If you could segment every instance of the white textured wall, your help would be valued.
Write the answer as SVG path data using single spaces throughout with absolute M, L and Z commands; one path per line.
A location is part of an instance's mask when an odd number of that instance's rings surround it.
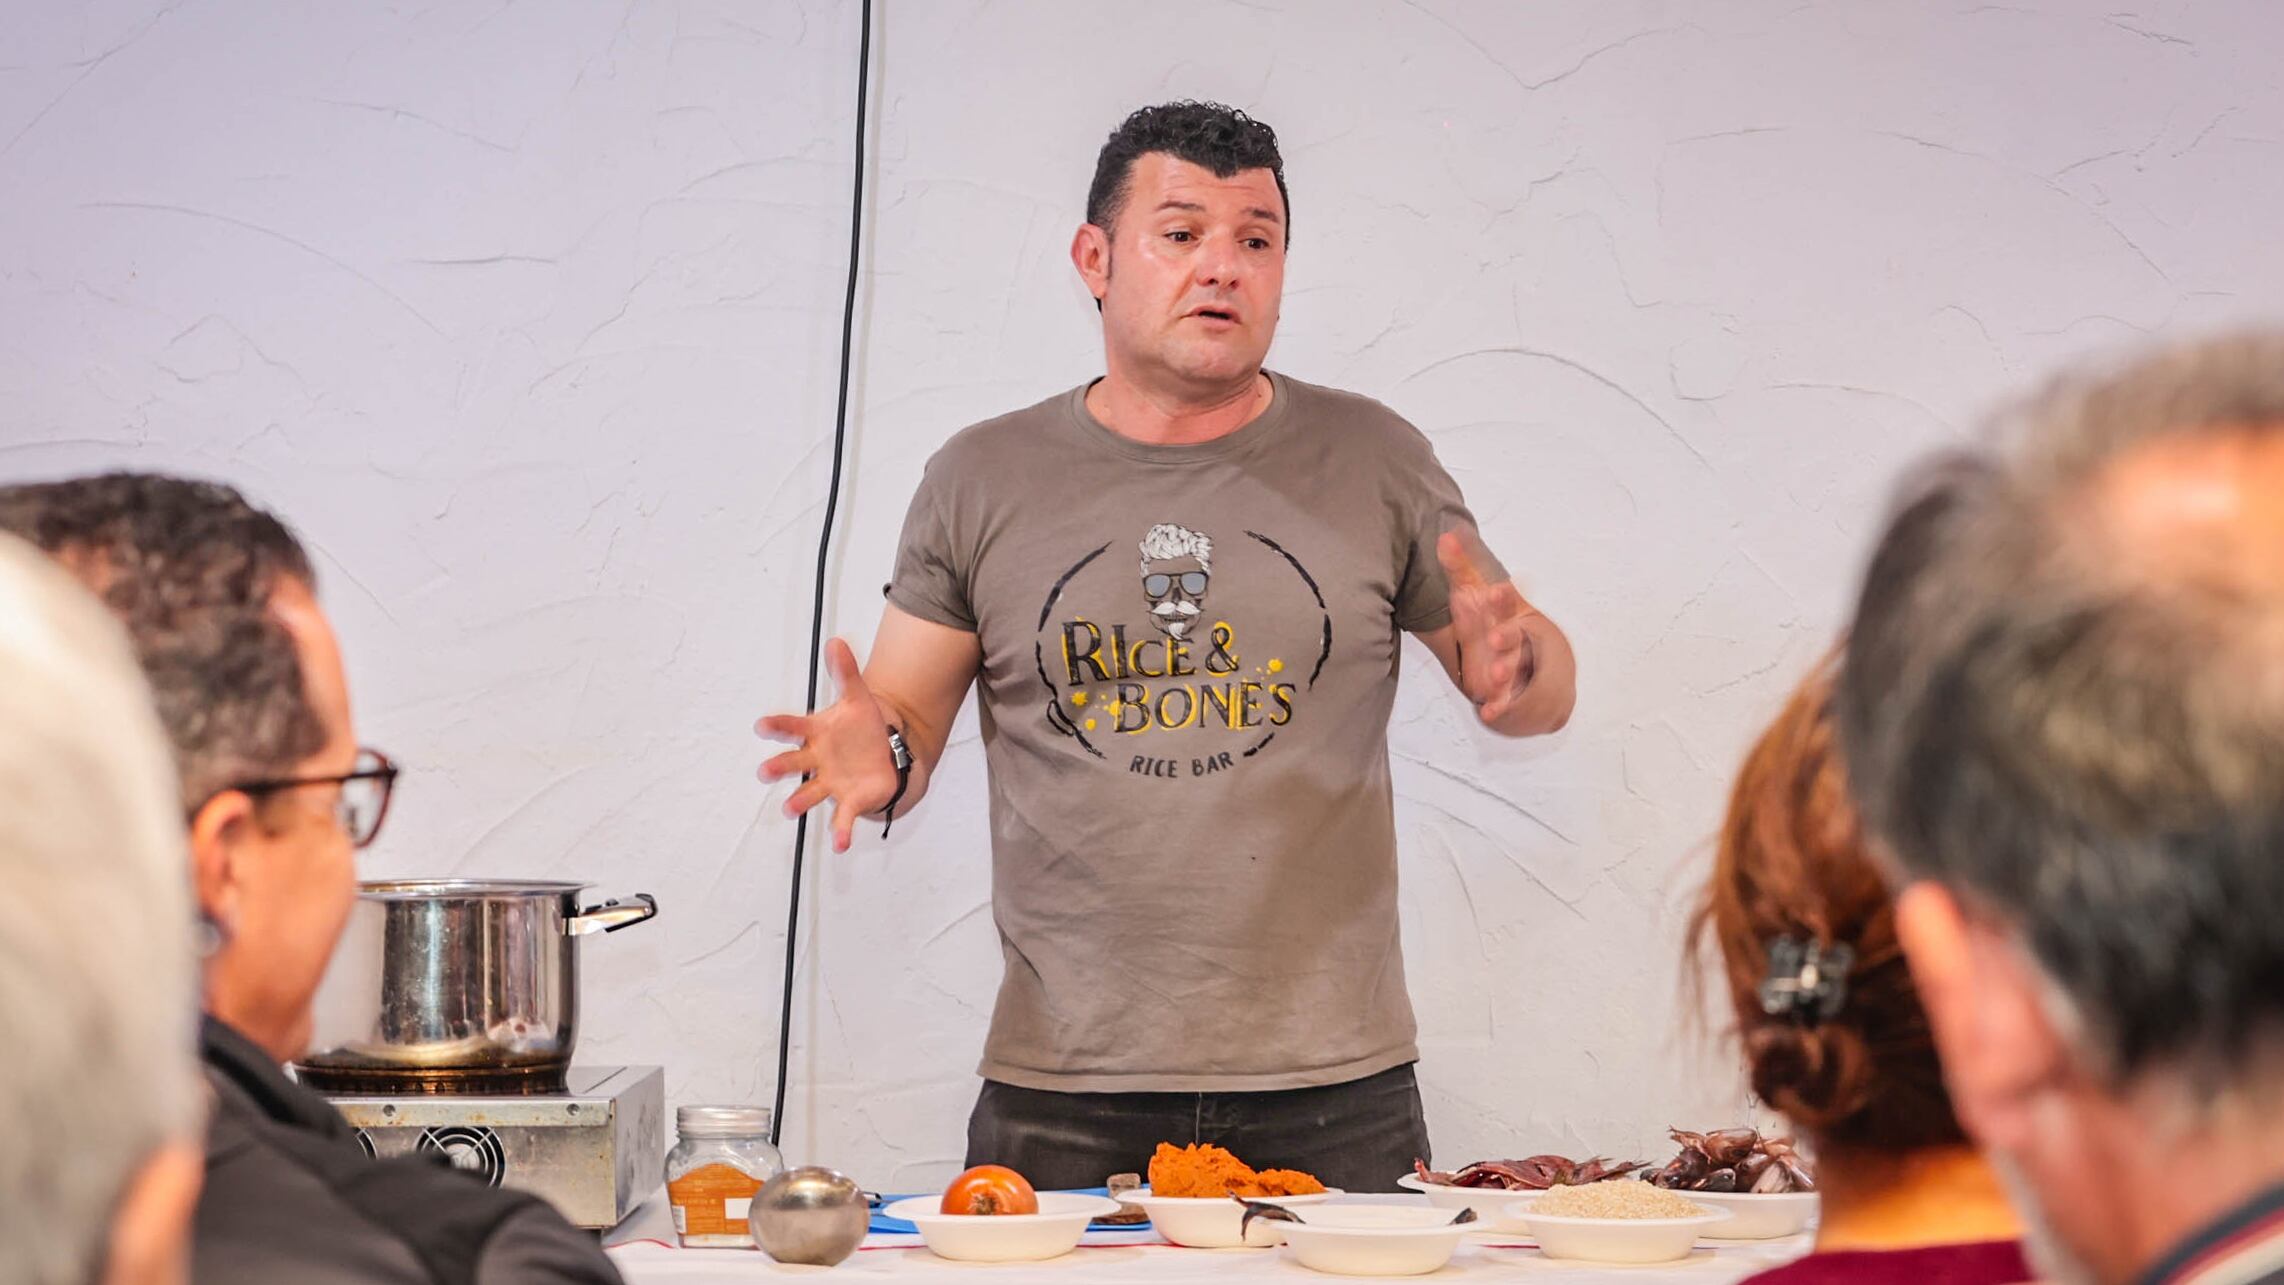
M 2284 204 L 2284 16 L 2268 3 L 1860 2 L 1082 4 L 883 0 L 874 193 L 849 487 L 831 595 L 834 626 L 865 642 L 905 501 L 928 452 L 956 427 L 1082 380 L 1099 364 L 1093 315 L 1063 256 L 1100 137 L 1129 106 L 1187 94 L 1237 102 L 1281 129 L 1297 208 L 1280 368 L 1384 398 L 1426 428 L 1526 588 L 1570 628 L 1586 667 L 1578 720 L 1557 743 L 1502 745 L 1477 734 L 1416 647 L 1394 733 L 1408 946 L 1439 1153 L 1657 1152 L 1665 1124 L 1720 1124 L 1739 1108 L 1732 1076 L 1676 1028 L 1677 924 L 1743 740 L 1829 636 L 1879 500 L 1899 461 L 1962 430 L 1991 397 L 2070 353 L 2272 310 L 2284 289 L 2275 225 Z M 665 1061 L 674 1099 L 766 1098 L 791 829 L 752 780 L 754 714 L 796 703 L 832 409 L 856 21 L 853 3 L 451 3 L 423 6 L 5 0 L 0 29 L 0 476 L 12 479 L 124 464 L 223 475 L 284 510 L 317 546 L 369 738 L 413 765 L 372 874 L 569 875 L 662 898 L 658 923 L 590 943 L 588 1059 Z M 998 957 L 987 911 L 981 762 L 970 719 L 925 810 L 889 842 L 821 863 L 800 993 L 790 1149 L 892 1190 L 939 1180 L 956 1163 Z

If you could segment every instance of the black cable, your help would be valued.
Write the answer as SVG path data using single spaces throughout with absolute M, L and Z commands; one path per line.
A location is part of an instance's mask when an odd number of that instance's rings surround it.
M 872 0 L 862 0 L 854 139 L 854 160 L 847 276 L 841 338 L 838 397 L 827 503 L 818 547 L 804 712 L 815 713 L 823 641 L 828 560 L 836 518 L 845 449 L 862 226 Z M 782 1001 L 776 1061 L 776 1088 L 769 1131 L 772 1146 L 781 1140 L 788 1078 L 800 902 L 809 816 L 806 812 L 796 822 L 785 946 Z

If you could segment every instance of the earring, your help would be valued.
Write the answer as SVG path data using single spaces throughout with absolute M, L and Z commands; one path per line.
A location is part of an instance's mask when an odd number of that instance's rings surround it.
M 200 911 L 194 931 L 194 948 L 200 960 L 210 960 L 228 944 L 230 933 L 219 920 L 205 911 Z

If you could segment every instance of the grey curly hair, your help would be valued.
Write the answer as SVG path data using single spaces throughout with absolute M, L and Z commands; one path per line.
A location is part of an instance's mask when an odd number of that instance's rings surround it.
M 21 536 L 58 559 L 99 595 L 126 627 L 176 756 L 183 808 L 191 811 L 234 781 L 281 773 L 323 747 L 326 732 L 306 693 L 298 652 L 290 634 L 269 610 L 270 597 L 283 577 L 316 589 L 313 568 L 301 544 L 282 522 L 224 484 L 159 475 L 122 472 L 0 488 L 0 530 Z

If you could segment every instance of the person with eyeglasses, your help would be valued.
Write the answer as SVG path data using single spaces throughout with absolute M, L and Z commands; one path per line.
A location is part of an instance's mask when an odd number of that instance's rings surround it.
M 307 1049 L 315 993 L 358 893 L 354 853 L 379 837 L 399 770 L 383 753 L 358 747 L 338 638 L 316 598 L 316 574 L 305 549 L 281 521 L 220 484 L 147 474 L 117 473 L 0 488 L 0 528 L 35 543 L 91 588 L 125 625 L 174 753 L 203 942 L 201 1056 L 213 1103 L 191 1261 L 194 1282 L 447 1285 L 552 1282 L 604 1285 L 621 1279 L 594 1240 L 534 1196 L 488 1188 L 472 1177 L 419 1159 L 372 1161 L 331 1104 L 288 1079 L 282 1067 Z

